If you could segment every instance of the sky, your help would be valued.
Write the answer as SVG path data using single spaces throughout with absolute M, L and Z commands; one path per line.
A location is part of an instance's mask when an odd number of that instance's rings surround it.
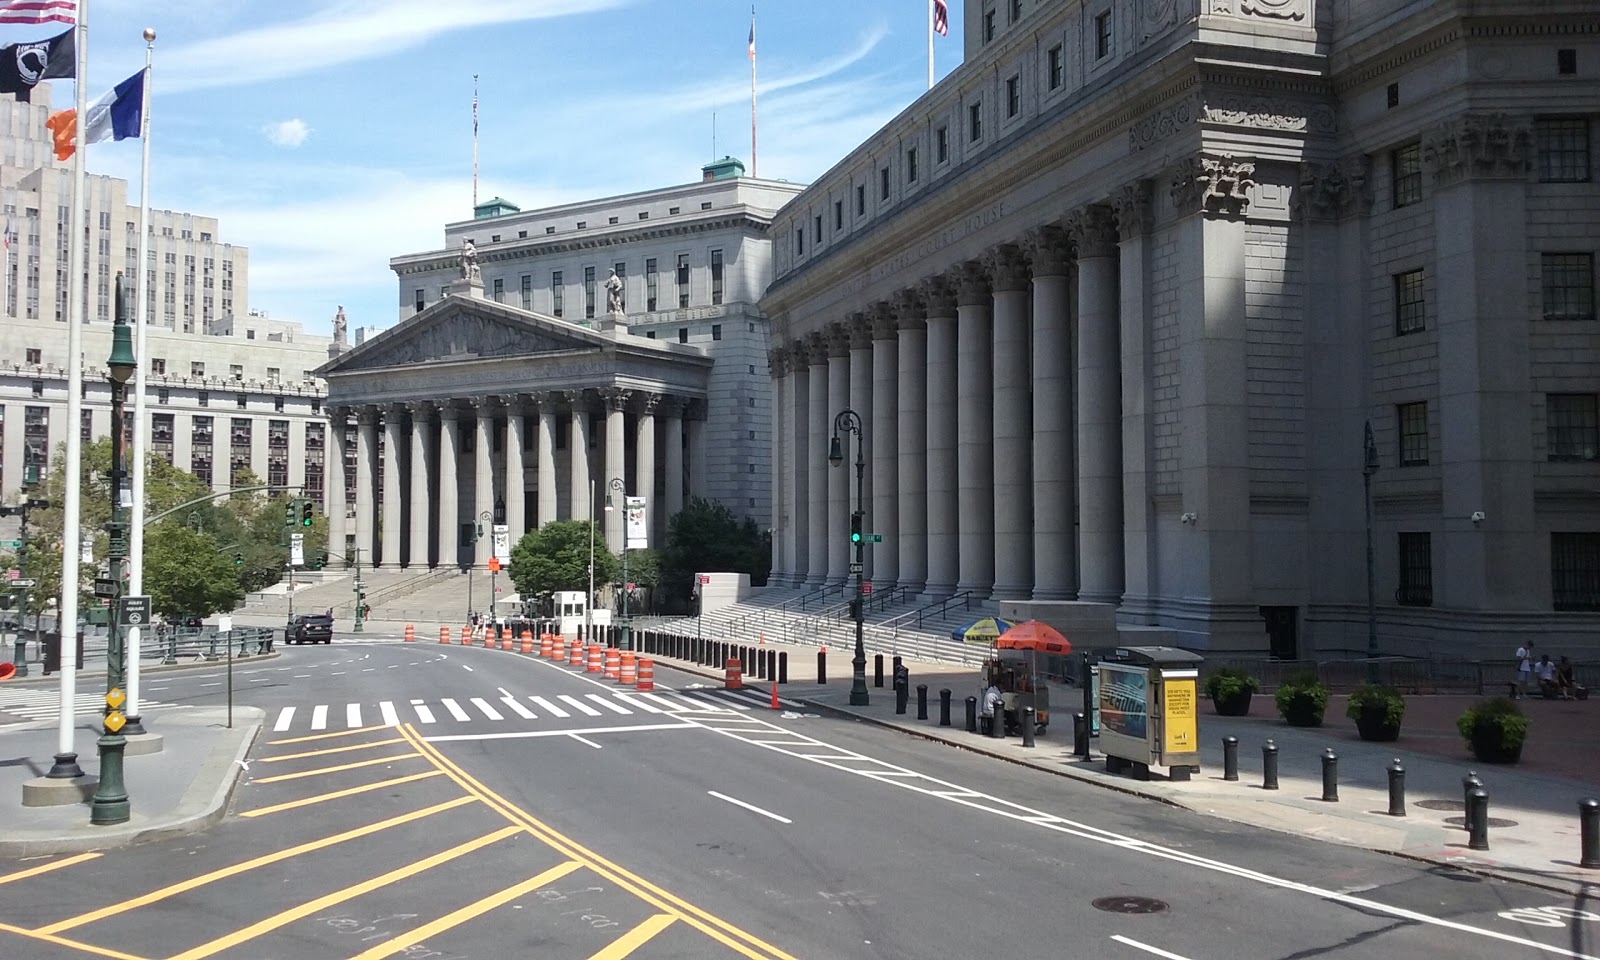
M 152 88 L 151 197 L 153 206 L 219 218 L 221 240 L 250 248 L 249 306 L 326 336 L 337 305 L 344 305 L 352 327 L 390 327 L 398 318 L 398 285 L 387 263 L 392 256 L 442 248 L 444 225 L 471 217 L 473 74 L 479 77 L 479 196 L 508 198 L 525 210 L 696 181 L 702 164 L 723 154 L 750 162 L 750 5 L 745 0 L 187 0 L 89 0 L 89 99 L 140 69 L 144 58 L 143 28 L 157 30 Z M 763 0 L 756 8 L 759 173 L 766 178 L 808 183 L 819 176 L 926 91 L 926 0 Z M 89 147 L 89 171 L 128 179 L 130 202 L 136 202 L 141 150 L 136 139 Z M 936 75 L 942 77 L 961 62 L 959 0 L 952 0 L 951 36 L 937 38 Z M 19 40 L 53 31 L 6 27 Z M 51 99 L 64 106 L 72 88 L 62 83 Z

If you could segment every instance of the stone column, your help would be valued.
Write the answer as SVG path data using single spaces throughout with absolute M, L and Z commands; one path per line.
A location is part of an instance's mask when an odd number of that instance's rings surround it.
M 808 568 L 806 587 L 820 588 L 828 578 L 828 521 L 829 507 L 828 444 L 830 436 L 828 343 L 822 332 L 812 332 L 808 340 L 809 380 L 808 447 L 799 452 L 799 463 L 809 474 Z
M 788 525 L 790 512 L 785 504 L 791 485 L 785 473 L 790 443 L 786 435 L 788 428 L 785 407 L 785 392 L 788 387 L 788 367 L 789 359 L 787 347 L 779 346 L 769 350 L 769 377 L 772 381 L 771 454 L 771 550 L 771 571 L 768 582 L 770 586 L 782 586 L 787 584 L 791 569 L 785 558 L 793 553 L 786 547 L 790 532 Z M 787 415 L 792 416 L 792 408 Z
M 505 515 L 510 545 L 514 546 L 528 529 L 526 514 L 526 475 L 525 468 L 526 418 L 528 411 L 523 397 L 519 395 L 509 398 L 506 405 L 507 423 L 505 438 L 505 455 L 503 493 L 505 504 Z
M 592 514 L 598 514 L 600 503 L 594 503 L 595 485 L 591 479 L 590 458 L 590 399 L 584 391 L 573 391 L 565 394 L 566 401 L 570 404 L 571 416 L 569 436 L 570 484 L 569 508 L 571 520 L 589 521 Z M 600 518 L 594 515 L 594 520 L 598 525 Z
M 375 503 L 377 491 L 375 480 L 377 469 L 377 427 L 378 413 L 376 407 L 364 406 L 357 410 L 356 506 L 356 545 L 362 565 L 371 566 L 376 560 L 373 554 L 375 543 Z
M 1096 205 L 1083 208 L 1071 218 L 1070 227 L 1077 254 L 1079 281 L 1078 312 L 1077 408 L 1079 465 L 1078 521 L 1082 558 L 1080 600 L 1120 604 L 1123 584 L 1122 523 L 1121 403 L 1116 228 L 1109 207 Z
M 1033 600 L 1065 600 L 1077 596 L 1077 569 L 1074 537 L 1076 456 L 1072 415 L 1073 393 L 1069 303 L 1068 245 L 1064 232 L 1048 227 L 1032 231 L 1027 238 L 1027 250 L 1032 270 L 1032 486 L 1034 579 Z
M 432 401 L 414 401 L 408 405 L 411 418 L 410 462 L 408 498 L 409 520 L 409 548 L 406 559 L 406 567 L 414 572 L 430 567 L 432 523 L 435 513 L 435 503 L 430 490 L 430 476 L 434 471 L 431 466 L 437 462 L 436 454 L 430 449 L 430 419 L 434 406 Z
M 926 305 L 926 485 L 927 523 L 926 528 L 927 578 L 922 598 L 929 602 L 946 599 L 955 591 L 958 574 L 959 543 L 958 538 L 956 385 L 958 376 L 956 291 L 947 277 L 937 277 L 925 283 L 923 293 Z
M 707 495 L 708 470 L 705 431 L 707 412 L 707 402 L 701 398 L 690 401 L 688 408 L 687 421 L 688 441 L 690 461 L 690 491 L 692 496 L 704 499 Z
M 922 296 L 913 290 L 898 292 L 893 304 L 894 319 L 897 325 L 896 437 L 898 583 L 911 594 L 923 589 L 928 575 L 926 526 L 929 514 L 926 490 L 927 478 L 926 310 Z
M 656 410 L 662 398 L 659 394 L 646 394 L 641 397 L 636 414 L 634 495 L 646 498 L 646 528 L 651 539 L 651 547 L 658 548 L 662 547 L 661 505 L 655 498 L 656 448 Z
M 789 342 L 791 369 L 784 398 L 791 426 L 786 464 L 790 487 L 787 507 L 790 511 L 790 536 L 787 586 L 799 588 L 806 585 L 814 568 L 810 566 L 811 487 L 810 483 L 811 463 L 807 456 L 810 444 L 810 384 L 809 347 L 804 339 Z
M 957 591 L 969 591 L 976 599 L 990 596 L 994 578 L 995 550 L 992 325 L 992 285 L 990 265 L 969 260 L 959 272 L 957 337 L 959 364 L 957 374 L 957 442 L 959 559 Z
M 835 468 L 825 459 L 827 466 L 827 519 L 824 531 L 827 547 L 827 565 L 826 586 L 842 586 L 845 582 L 851 555 L 848 538 L 849 520 L 854 487 L 854 453 L 855 437 L 839 433 L 845 461 Z M 828 343 L 828 387 L 825 428 L 830 441 L 835 432 L 833 428 L 838 414 L 849 406 L 850 383 L 849 331 L 846 324 L 835 322 L 825 330 Z
M 456 568 L 461 565 L 460 513 L 461 509 L 459 484 L 461 449 L 461 413 L 446 400 L 439 403 L 439 439 L 437 459 L 438 481 L 437 562 L 440 567 Z
M 330 552 L 337 555 L 336 564 L 343 563 L 347 553 L 348 527 L 348 515 L 345 464 L 347 422 L 350 411 L 345 407 L 330 407 L 327 412 L 328 424 L 326 430 L 325 483 L 327 500 L 325 508 L 329 527 L 328 539 Z M 181 468 L 188 469 L 187 460 L 178 462 Z
M 684 459 L 684 421 L 685 401 L 678 397 L 666 397 L 664 403 L 663 431 L 664 461 L 664 513 L 667 520 L 682 510 L 685 504 Z
M 849 510 L 863 510 L 863 531 L 867 532 L 877 528 L 872 508 L 874 483 L 873 469 L 875 440 L 872 394 L 873 364 L 872 359 L 872 331 L 869 320 L 862 314 L 852 314 L 849 323 L 850 350 L 849 369 L 850 379 L 849 406 L 862 418 L 862 454 L 865 464 L 861 501 L 857 503 L 853 448 L 846 451 L 848 463 L 840 469 L 848 469 Z M 863 577 L 874 577 L 874 549 L 868 545 L 863 552 L 864 562 Z M 843 528 L 848 561 L 855 560 L 855 552 L 848 538 L 848 518 Z
M 495 492 L 493 461 L 493 441 L 495 437 L 495 418 L 499 408 L 499 400 L 492 398 L 478 398 L 473 401 L 477 417 L 474 444 L 474 504 L 471 522 L 482 526 L 482 535 L 478 538 L 474 552 L 475 564 L 484 565 L 492 554 L 493 543 L 491 535 L 494 512 Z
M 1122 538 L 1124 555 L 1123 616 L 1155 623 L 1156 609 L 1154 593 L 1158 564 L 1151 507 L 1154 497 L 1154 425 L 1153 414 L 1154 369 L 1149 288 L 1151 283 L 1149 235 L 1152 227 L 1151 182 L 1141 181 L 1121 188 L 1112 198 L 1120 241 L 1119 284 L 1121 405 Z
M 558 497 L 555 438 L 557 426 L 557 396 L 547 392 L 536 395 L 538 414 L 536 441 L 537 477 L 537 526 L 541 527 L 558 519 L 557 511 Z
M 403 470 L 402 453 L 407 446 L 408 436 L 403 419 L 403 407 L 396 405 L 384 408 L 382 412 L 385 430 L 382 469 L 382 519 L 379 534 L 379 566 L 392 570 L 400 568 L 403 519 L 402 486 Z
M 993 488 L 995 579 L 992 595 L 997 599 L 1029 599 L 1033 586 L 1032 449 L 1029 306 L 1029 279 L 1027 265 L 1019 249 L 1007 246 L 996 251 L 992 258 L 994 287 L 993 368 Z
M 612 551 L 619 554 L 624 548 L 623 538 L 626 486 L 626 408 L 632 396 L 631 391 L 612 388 L 601 392 L 606 411 L 604 468 L 601 480 L 600 503 L 612 506 L 605 512 L 604 525 L 606 542 Z M 616 480 L 621 480 L 622 489 L 617 489 Z
M 876 303 L 869 312 L 871 327 L 872 400 L 871 451 L 871 531 L 882 536 L 882 542 L 869 544 L 874 589 L 891 590 L 897 585 L 900 577 L 899 492 L 899 412 L 898 408 L 899 358 L 895 313 L 890 303 Z

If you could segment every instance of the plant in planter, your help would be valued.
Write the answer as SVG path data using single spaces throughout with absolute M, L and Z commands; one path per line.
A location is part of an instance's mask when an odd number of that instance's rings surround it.
M 1244 670 L 1237 668 L 1223 667 L 1210 674 L 1205 685 L 1206 693 L 1213 703 L 1217 714 L 1224 716 L 1243 716 L 1248 714 L 1253 693 L 1258 692 L 1260 688 L 1259 681 Z
M 1405 710 L 1405 699 L 1399 692 L 1391 687 L 1371 684 L 1357 688 L 1349 697 L 1346 709 L 1347 716 L 1355 721 L 1360 738 L 1365 741 L 1388 742 L 1397 740 Z
M 1457 721 L 1458 729 L 1476 759 L 1488 763 L 1514 763 L 1519 760 L 1530 722 L 1514 701 L 1507 697 L 1497 697 L 1484 700 L 1463 712 Z
M 1328 698 L 1326 686 L 1312 672 L 1302 672 L 1287 677 L 1274 693 L 1275 702 L 1281 716 L 1292 726 L 1311 727 L 1321 726 Z

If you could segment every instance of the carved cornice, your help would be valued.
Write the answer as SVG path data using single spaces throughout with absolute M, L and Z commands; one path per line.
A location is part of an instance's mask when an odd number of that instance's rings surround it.
M 988 266 L 981 260 L 970 260 L 962 263 L 954 270 L 957 289 L 956 301 L 958 306 L 987 306 L 991 304 L 992 294 L 991 278 Z
M 636 415 L 643 417 L 654 417 L 663 398 L 662 394 L 650 392 L 637 393 Z
M 922 280 L 917 289 L 925 307 L 924 317 L 955 317 L 958 300 L 955 288 L 949 277 L 938 275 Z
M 1053 226 L 1042 226 L 1029 229 L 1023 236 L 1022 251 L 1028 259 L 1033 278 L 1068 276 L 1070 256 L 1070 245 L 1064 230 Z
M 1117 232 L 1112 209 L 1107 206 L 1096 204 L 1083 207 L 1070 214 L 1066 219 L 1065 224 L 1079 260 L 1114 256 L 1117 248 Z
M 897 325 L 896 312 L 893 306 L 887 302 L 877 302 L 872 305 L 867 312 L 871 328 L 872 340 L 894 340 L 897 335 Z
M 782 346 L 778 346 L 769 350 L 768 357 L 769 376 L 774 379 L 780 379 L 787 375 L 789 371 L 790 353 L 789 348 Z
M 902 289 L 894 294 L 892 309 L 900 331 L 922 331 L 926 329 L 927 303 L 920 289 Z
M 1149 234 L 1153 225 L 1153 183 L 1148 180 L 1139 180 L 1115 190 L 1111 198 L 1111 205 L 1120 239 L 1126 240 Z
M 852 351 L 871 349 L 873 334 L 873 326 L 868 314 L 860 312 L 850 314 L 846 325 L 850 338 L 850 347 Z
M 823 331 L 826 342 L 826 356 L 831 359 L 848 357 L 850 348 L 850 328 L 848 323 L 837 321 L 828 325 Z
M 1436 186 L 1445 187 L 1462 180 L 1485 179 L 1503 179 L 1520 180 L 1527 177 L 1531 162 L 1531 128 L 1524 120 L 1510 118 L 1504 114 L 1468 114 L 1440 124 L 1424 141 L 1423 154 Z
M 1309 220 L 1337 220 L 1353 214 L 1360 215 L 1369 212 L 1372 202 L 1370 183 L 1370 158 L 1364 154 L 1356 154 L 1328 163 L 1303 162 L 1300 166 L 1299 184 L 1294 194 L 1293 209 L 1298 217 Z
M 1255 165 L 1253 161 L 1237 159 L 1229 155 L 1217 156 L 1202 154 L 1183 158 L 1172 168 L 1170 176 L 1170 195 L 1180 217 L 1195 212 L 1216 216 L 1241 217 L 1246 212 L 1249 202 L 1248 189 L 1254 186 Z
M 808 366 L 821 366 L 826 367 L 828 355 L 828 340 L 824 332 L 819 330 L 812 332 L 805 337 L 805 344 Z
M 1338 133 L 1337 113 L 1332 104 L 1309 99 L 1225 90 L 1195 93 L 1167 102 L 1129 126 L 1129 146 L 1131 153 L 1147 149 L 1201 122 L 1214 126 L 1331 137 Z
M 1028 265 L 1019 248 L 1009 244 L 994 248 L 985 258 L 986 266 L 992 278 L 994 293 L 1025 291 L 1031 282 Z

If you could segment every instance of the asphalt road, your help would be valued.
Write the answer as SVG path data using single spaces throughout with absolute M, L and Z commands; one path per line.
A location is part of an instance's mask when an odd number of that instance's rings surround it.
M 290 649 L 279 660 L 235 666 L 237 698 L 270 711 L 229 821 L 204 835 L 91 857 L 0 864 L 0 957 L 293 958 L 402 956 L 418 960 L 525 958 L 911 958 L 989 956 L 1207 960 L 1298 957 L 1485 958 L 1599 956 L 1600 908 L 1527 887 L 1216 820 L 850 721 L 690 687 L 703 681 L 661 670 L 654 698 L 543 661 L 479 647 L 342 643 Z M 216 703 L 226 682 L 217 669 L 150 675 L 148 697 L 170 703 Z

